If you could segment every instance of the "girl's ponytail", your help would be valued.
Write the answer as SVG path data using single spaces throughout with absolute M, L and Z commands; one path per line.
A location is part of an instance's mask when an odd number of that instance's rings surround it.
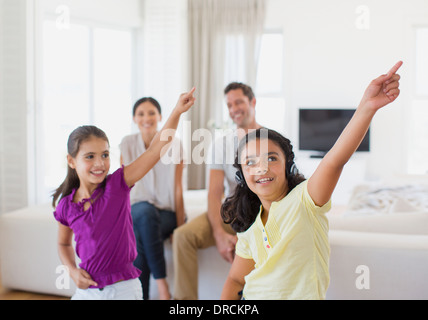
M 52 205 L 55 209 L 56 208 L 57 202 L 61 195 L 64 197 L 72 193 L 73 190 L 79 188 L 80 186 L 80 181 L 78 176 L 76 170 L 71 168 L 68 165 L 67 175 L 64 181 L 55 191 L 52 196 L 53 198 Z

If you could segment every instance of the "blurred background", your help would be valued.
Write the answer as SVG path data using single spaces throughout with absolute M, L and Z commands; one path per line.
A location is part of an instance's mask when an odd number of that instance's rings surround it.
M 374 181 L 393 174 L 427 174 L 428 165 L 428 2 L 424 0 L 379 0 L 375 1 L 339 0 L 84 0 L 0 0 L 0 214 L 32 204 L 49 202 L 51 193 L 64 179 L 66 172 L 66 142 L 71 131 L 80 125 L 93 124 L 103 129 L 109 137 L 111 146 L 112 170 L 119 166 L 119 144 L 123 137 L 137 131 L 132 121 L 132 108 L 135 101 L 144 96 L 152 96 L 161 102 L 165 121 L 177 101 L 179 94 L 196 85 L 197 105 L 184 119 L 191 121 L 191 130 L 183 130 L 182 123 L 177 133 L 188 151 L 201 141 L 192 141 L 192 130 L 233 127 L 224 102 L 223 89 L 231 81 L 245 82 L 253 87 L 257 100 L 256 113 L 258 122 L 289 137 L 295 147 L 297 162 L 304 174 L 310 175 L 317 164 L 313 150 L 304 148 L 299 133 L 302 109 L 356 109 L 365 89 L 371 80 L 386 72 L 399 60 L 403 60 L 400 98 L 386 109 L 378 113 L 371 128 L 369 149 L 356 154 L 350 163 L 337 197 L 344 202 L 353 186 L 362 181 Z M 206 185 L 204 166 L 188 164 L 186 184 L 189 189 L 203 189 Z

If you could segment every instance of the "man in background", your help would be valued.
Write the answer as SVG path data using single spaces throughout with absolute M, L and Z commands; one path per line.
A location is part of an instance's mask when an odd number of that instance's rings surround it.
M 251 87 L 242 83 L 233 82 L 226 87 L 224 92 L 230 118 L 236 125 L 238 130 L 232 134 L 228 134 L 212 143 L 209 167 L 208 212 L 201 215 L 175 230 L 173 238 L 174 278 L 174 298 L 178 300 L 198 300 L 198 250 L 207 248 L 215 245 L 222 258 L 232 264 L 234 258 L 237 239 L 236 235 L 230 226 L 224 224 L 220 212 L 223 199 L 232 194 L 236 186 L 235 175 L 237 170 L 233 166 L 239 140 L 251 129 L 258 129 L 263 127 L 256 122 L 255 115 L 256 98 Z M 225 155 L 234 155 L 228 160 Z M 232 152 L 227 148 L 234 148 Z

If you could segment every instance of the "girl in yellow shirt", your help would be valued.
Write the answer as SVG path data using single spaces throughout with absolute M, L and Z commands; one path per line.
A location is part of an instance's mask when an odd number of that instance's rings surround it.
M 357 149 L 368 131 L 371 121 L 378 110 L 396 100 L 400 93 L 399 86 L 400 76 L 396 73 L 402 64 L 401 60 L 386 74 L 372 81 L 366 91 L 353 117 L 333 147 L 322 161 L 312 176 L 306 181 L 298 172 L 294 163 L 294 155 L 290 141 L 272 130 L 260 129 L 249 133 L 240 143 L 235 165 L 238 170 L 236 178 L 239 185 L 232 196 L 226 199 L 222 207 L 222 216 L 225 222 L 230 224 L 238 234 L 238 242 L 236 246 L 236 256 L 225 284 L 221 298 L 225 300 L 242 299 L 241 293 L 245 299 L 325 299 L 329 281 L 329 262 L 330 250 L 328 240 L 328 222 L 325 214 L 331 207 L 330 200 L 343 168 Z

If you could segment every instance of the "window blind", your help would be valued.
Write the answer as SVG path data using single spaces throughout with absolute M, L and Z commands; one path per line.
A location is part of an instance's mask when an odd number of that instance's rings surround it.
M 149 95 L 159 100 L 163 108 L 163 112 L 165 116 L 163 120 L 166 120 L 178 100 L 178 95 L 188 89 L 184 79 L 186 70 L 183 61 L 183 33 L 187 31 L 185 25 L 186 15 L 185 17 L 186 2 L 182 0 L 175 1 L 165 0 L 146 0 L 144 8 L 144 41 L 144 95 Z
M 26 126 L 27 122 L 26 73 L 26 0 L 0 0 L 0 101 L 0 214 L 27 206 L 27 131 Z

